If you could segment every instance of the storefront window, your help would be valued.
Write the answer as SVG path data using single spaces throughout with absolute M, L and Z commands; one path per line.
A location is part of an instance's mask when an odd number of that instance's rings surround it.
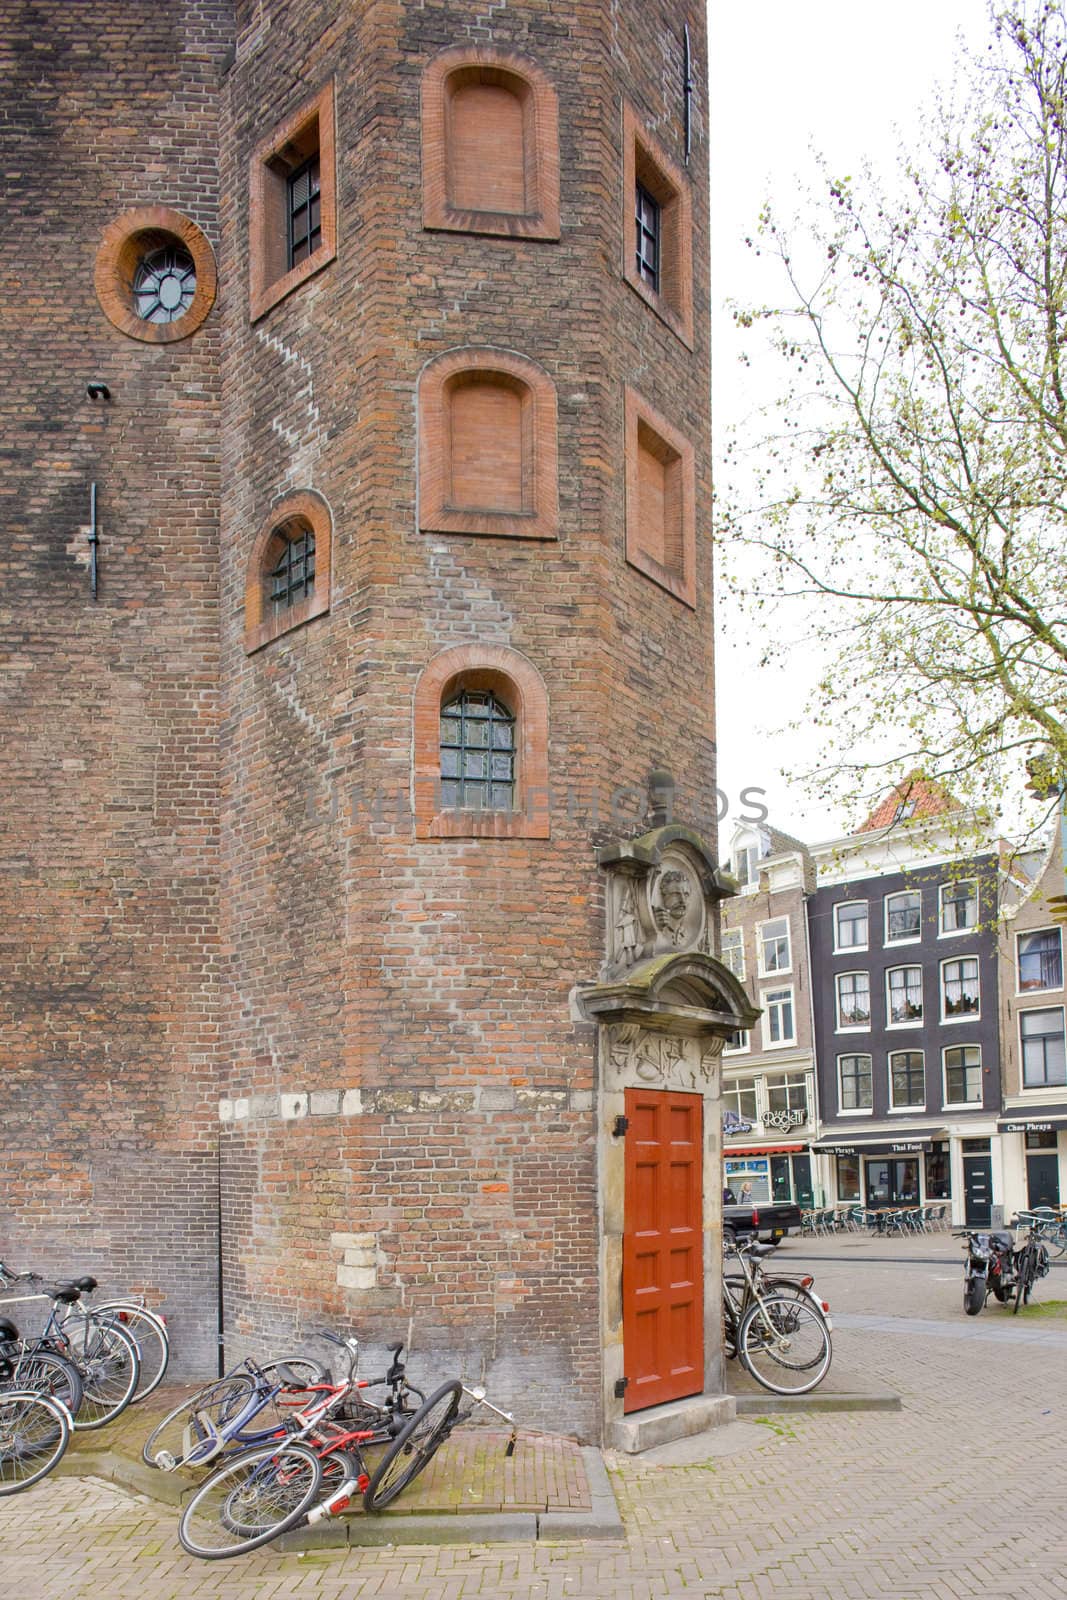
M 724 1161 L 726 1184 L 740 1200 L 742 1187 L 747 1181 L 751 1186 L 751 1198 L 754 1203 L 765 1203 L 771 1200 L 769 1158 L 747 1155 Z
M 942 1148 L 936 1148 L 925 1155 L 925 1193 L 928 1200 L 946 1200 L 950 1198 L 949 1167 L 947 1153 Z
M 854 1156 L 838 1156 L 837 1161 L 837 1196 L 840 1201 L 857 1201 L 861 1198 L 859 1158 Z

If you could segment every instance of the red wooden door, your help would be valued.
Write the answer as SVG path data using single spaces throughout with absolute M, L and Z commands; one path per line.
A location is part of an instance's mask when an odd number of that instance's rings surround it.
M 703 1391 L 702 1106 L 701 1096 L 660 1091 L 626 1090 L 627 1117 L 623 1255 L 623 1320 L 625 1388 L 624 1411 L 631 1412 Z

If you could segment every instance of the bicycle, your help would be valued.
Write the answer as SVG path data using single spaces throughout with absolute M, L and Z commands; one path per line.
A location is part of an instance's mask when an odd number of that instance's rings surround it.
M 5 1300 L 5 1305 L 42 1299 L 50 1301 L 49 1314 L 42 1334 L 19 1339 L 17 1327 L 14 1334 L 24 1355 L 56 1354 L 75 1367 L 81 1382 L 82 1396 L 72 1422 L 75 1430 L 95 1430 L 116 1418 L 130 1403 L 140 1375 L 140 1359 L 136 1342 L 121 1326 L 99 1319 L 84 1307 L 75 1318 L 69 1312 L 80 1300 L 81 1290 L 69 1283 L 42 1293 Z M 36 1278 L 36 1274 L 21 1274 L 28 1278 Z
M 30 1390 L 0 1389 L 0 1496 L 6 1496 L 30 1487 L 53 1470 L 69 1445 L 73 1421 L 64 1405 L 52 1396 Z
M 205 1559 L 223 1559 L 261 1547 L 306 1517 L 309 1524 L 344 1510 L 358 1491 L 368 1512 L 382 1510 L 423 1470 L 454 1428 L 469 1417 L 475 1404 L 485 1405 L 510 1422 L 512 1418 L 487 1401 L 481 1389 L 466 1389 L 456 1379 L 443 1384 L 405 1420 L 396 1404 L 377 1405 L 356 1394 L 363 1385 L 355 1379 L 358 1342 L 325 1333 L 321 1334 L 349 1350 L 348 1375 L 342 1383 L 318 1385 L 318 1398 L 292 1419 L 290 1436 L 271 1445 L 261 1445 L 228 1458 L 198 1489 L 182 1513 L 178 1539 L 189 1553 Z M 398 1356 L 402 1345 L 390 1346 L 394 1359 L 386 1380 L 403 1401 L 410 1394 Z M 373 1473 L 367 1471 L 362 1449 L 383 1442 L 389 1446 Z M 344 1426 L 337 1415 L 347 1408 L 361 1427 Z M 340 1481 L 316 1504 L 323 1478 Z M 461 1412 L 460 1398 L 465 1392 L 474 1404 Z M 514 1451 L 515 1433 L 513 1422 L 506 1452 Z
M 736 1354 L 736 1348 L 732 1346 L 732 1332 L 754 1300 L 752 1284 L 756 1279 L 762 1287 L 785 1296 L 803 1299 L 825 1320 L 828 1332 L 832 1332 L 829 1303 L 814 1291 L 814 1279 L 811 1274 L 769 1273 L 762 1263 L 778 1249 L 777 1243 L 761 1244 L 752 1238 L 743 1242 L 744 1256 L 741 1273 L 722 1272 L 723 1295 L 730 1298 L 732 1314 L 728 1319 L 727 1336 L 727 1356 L 732 1359 Z M 724 1230 L 724 1254 L 740 1254 L 733 1232 Z
M 79 1303 L 71 1308 L 73 1313 L 89 1311 L 100 1320 L 116 1322 L 134 1338 L 140 1361 L 140 1376 L 130 1403 L 134 1404 L 150 1395 L 162 1381 L 169 1363 L 170 1343 L 165 1317 L 149 1309 L 142 1298 L 118 1297 L 87 1307 Z M 15 1272 L 0 1260 L 0 1291 L 11 1288 L 22 1282 L 42 1282 L 40 1275 L 31 1271 Z M 73 1286 L 81 1290 L 83 1296 L 92 1294 L 98 1286 L 98 1280 L 87 1275 L 73 1280 Z M 25 1296 L 30 1299 L 40 1296 Z
M 752 1241 L 734 1247 L 742 1266 L 745 1284 L 739 1305 L 724 1277 L 723 1296 L 724 1344 L 729 1354 L 731 1347 L 747 1371 L 764 1387 L 776 1394 L 803 1394 L 815 1388 L 826 1375 L 832 1358 L 831 1327 L 822 1303 L 803 1284 L 790 1280 L 770 1285 L 764 1278 L 759 1259 L 767 1250 Z
M 1019 1212 L 1019 1222 L 1037 1228 L 1041 1241 L 1052 1256 L 1061 1257 L 1067 1250 L 1067 1217 L 1048 1209 L 1041 1208 L 1036 1210 L 1024 1210 Z
M 73 1418 L 82 1402 L 82 1382 L 76 1367 L 63 1357 L 51 1351 L 27 1349 L 20 1337 L 18 1327 L 7 1318 L 0 1317 L 0 1389 L 44 1393 L 61 1402 Z
M 1015 1288 L 1013 1308 L 1013 1315 L 1018 1313 L 1021 1305 L 1028 1302 L 1037 1278 L 1046 1276 L 1050 1269 L 1049 1252 L 1041 1237 L 1040 1227 L 1031 1222 L 1028 1227 L 1027 1235 L 1023 1243 L 1013 1254 L 1015 1273 Z M 1026 1225 L 1020 1216 L 1014 1220 L 1013 1226 Z

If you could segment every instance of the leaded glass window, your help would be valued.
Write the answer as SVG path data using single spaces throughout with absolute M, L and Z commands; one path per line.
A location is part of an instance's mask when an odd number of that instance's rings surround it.
M 163 324 L 173 323 L 185 315 L 193 301 L 196 288 L 196 272 L 192 255 L 180 244 L 174 242 L 151 251 L 142 258 L 135 271 L 133 283 L 134 308 L 138 317 L 146 321 Z
M 515 717 L 492 692 L 465 689 L 442 708 L 440 749 L 441 761 L 441 803 L 443 808 L 491 810 L 513 810 L 515 798 Z
M 288 177 L 288 265 L 290 269 L 300 264 L 318 248 L 321 242 L 320 162 L 317 153 Z
M 315 567 L 315 535 L 310 529 L 297 528 L 291 536 L 285 536 L 282 550 L 269 576 L 270 586 L 269 596 L 274 613 L 282 612 L 306 598 L 314 589 Z
M 655 291 L 659 291 L 660 269 L 661 217 L 661 206 L 639 182 L 636 186 L 636 265 L 638 276 Z

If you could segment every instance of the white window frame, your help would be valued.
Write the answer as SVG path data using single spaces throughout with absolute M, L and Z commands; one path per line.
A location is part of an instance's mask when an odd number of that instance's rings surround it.
M 794 987 L 790 985 L 761 993 L 762 1021 L 764 1049 L 768 1050 L 795 1047 L 797 1041 L 796 1024 L 797 1020 Z M 792 1032 L 787 1036 L 774 1041 L 771 1036 L 771 999 L 778 996 L 788 996 Z
M 750 1119 L 754 1124 L 762 1122 L 762 1110 L 760 1098 L 760 1079 L 754 1075 L 745 1077 L 733 1079 L 724 1078 L 722 1084 L 722 1098 L 724 1102 L 727 1091 L 741 1092 L 739 1087 L 742 1083 L 750 1085 L 755 1104 L 754 1111 Z M 741 1111 L 738 1103 L 737 1114 L 742 1120 L 746 1120 L 746 1114 Z M 723 1150 L 723 1156 L 729 1156 L 729 1145 L 724 1143 Z M 723 1107 L 725 1109 L 735 1109 L 732 1104 Z
M 722 962 L 741 983 L 745 978 L 744 929 L 723 929 L 721 937 Z M 736 950 L 740 957 L 740 972 L 726 959 L 726 941 L 728 936 L 736 936 L 737 942 Z
M 1065 1086 L 1047 1083 L 1041 1084 L 1027 1085 L 1025 1081 L 1025 1045 L 1022 1029 L 1022 1018 L 1029 1013 L 1054 1011 L 1059 1013 L 1061 1021 L 1061 1030 L 1067 1029 L 1067 1018 L 1064 1005 L 1026 1007 L 1017 1012 L 1018 1021 L 1017 1034 L 1020 1046 L 1019 1069 L 1019 1085 L 1021 1094 L 1048 1098 L 1050 1089 L 1058 1089 L 1062 1092 Z M 1067 1032 L 1065 1032 L 1065 1053 L 1067 1053 Z
M 871 1052 L 858 1050 L 839 1053 L 836 1059 L 838 1106 L 839 1114 L 851 1116 L 873 1116 L 873 1057 Z M 843 1084 L 842 1069 L 842 1060 L 853 1057 L 862 1057 L 867 1059 L 870 1064 L 869 1078 L 871 1097 L 871 1104 L 867 1106 L 859 1106 L 845 1107 L 842 1089 Z
M 872 1024 L 872 1019 L 870 973 L 867 969 L 856 969 L 834 974 L 835 1010 L 835 1031 L 839 1033 L 870 1033 Z M 865 976 L 868 982 L 868 1021 L 864 1023 L 841 1023 L 841 994 L 840 985 L 843 978 Z
M 938 908 L 938 925 L 940 938 L 954 938 L 967 934 L 973 935 L 978 925 L 980 910 L 980 887 L 977 877 L 970 877 L 939 884 L 938 893 L 939 897 Z M 945 929 L 944 922 L 945 890 L 952 888 L 960 888 L 968 885 L 972 887 L 975 910 L 975 921 L 965 928 Z
M 1064 988 L 1064 961 L 1062 928 L 1045 926 L 1036 928 L 1021 930 L 1016 933 L 1015 958 L 1016 970 L 1016 996 L 1021 997 L 1062 993 Z M 1051 933 L 1055 933 L 1059 939 L 1060 949 L 1060 984 L 1056 986 L 1023 988 L 1021 982 L 1021 966 L 1019 942 L 1024 938 L 1039 934 Z
M 792 950 L 791 923 L 788 914 L 757 924 L 756 933 L 758 976 L 777 979 L 792 972 Z M 781 967 L 767 968 L 765 964 L 765 954 L 764 931 L 778 924 L 784 924 L 785 930 L 784 936 L 787 948 L 787 964 Z M 775 939 L 780 939 L 782 935 L 775 935 Z
M 756 844 L 745 846 L 736 852 L 731 863 L 742 891 L 750 891 L 758 888 L 759 874 L 759 863 L 762 858 L 758 841 Z M 738 861 L 744 859 L 744 877 L 736 870 Z
M 886 1031 L 919 1027 L 923 1027 L 925 1014 L 925 999 L 921 964 L 909 963 L 886 969 L 885 976 Z M 892 1021 L 890 978 L 895 972 L 919 972 L 920 1010 L 920 1017 L 901 1021 Z
M 910 944 L 920 943 L 922 938 L 922 889 L 896 891 L 883 897 L 883 914 L 884 918 L 883 941 L 885 947 L 897 948 Z M 905 937 L 890 938 L 889 930 L 890 902 L 904 896 L 918 897 L 919 929 L 918 934 L 910 934 Z
M 849 954 L 866 951 L 870 948 L 870 915 L 869 902 L 865 900 L 855 900 L 835 903 L 833 907 L 833 928 L 834 954 Z M 839 925 L 838 912 L 844 908 L 862 906 L 864 909 L 867 928 L 867 936 L 862 944 L 844 945 L 839 942 Z
M 950 1026 L 962 1024 L 972 1024 L 981 1019 L 982 1005 L 980 960 L 977 955 L 970 955 L 948 958 L 940 962 L 939 969 L 940 1020 L 943 1025 Z M 976 967 L 978 1005 L 976 1010 L 963 1012 L 956 1016 L 949 1015 L 946 1010 L 945 967 L 957 964 L 963 961 L 973 961 Z
M 813 1097 L 813 1087 L 810 1074 L 803 1069 L 790 1069 L 786 1068 L 779 1072 L 765 1074 L 763 1078 L 763 1099 L 765 1110 L 769 1114 L 773 1109 L 770 1104 L 772 1090 L 778 1088 L 785 1089 L 787 1103 L 790 1098 L 790 1090 L 802 1089 L 804 1101 L 804 1121 L 794 1126 L 805 1127 L 810 1126 Z M 762 1121 L 766 1129 L 766 1116 Z M 787 1105 L 787 1110 L 796 1109 Z M 783 1079 L 782 1084 L 774 1080 Z
M 729 1041 L 724 1042 L 723 1051 L 723 1056 L 735 1057 L 750 1053 L 751 1049 L 751 1029 L 740 1029 L 743 1041 L 740 1045 L 734 1046 L 730 1045 Z
M 976 1042 L 962 1045 L 950 1045 L 942 1047 L 942 1089 L 944 1110 L 971 1108 L 984 1105 L 983 1062 L 981 1045 Z M 947 1053 L 957 1049 L 972 1049 L 978 1053 L 977 1069 L 980 1094 L 977 1099 L 961 1101 L 952 1101 L 948 1099 L 947 1076 Z
M 888 1106 L 890 1114 L 900 1115 L 925 1112 L 926 1106 L 925 1050 L 903 1048 L 887 1052 L 887 1074 Z M 893 1079 L 893 1060 L 896 1055 L 920 1055 L 922 1061 L 923 1083 L 923 1098 L 921 1102 L 897 1105 L 894 1100 Z

